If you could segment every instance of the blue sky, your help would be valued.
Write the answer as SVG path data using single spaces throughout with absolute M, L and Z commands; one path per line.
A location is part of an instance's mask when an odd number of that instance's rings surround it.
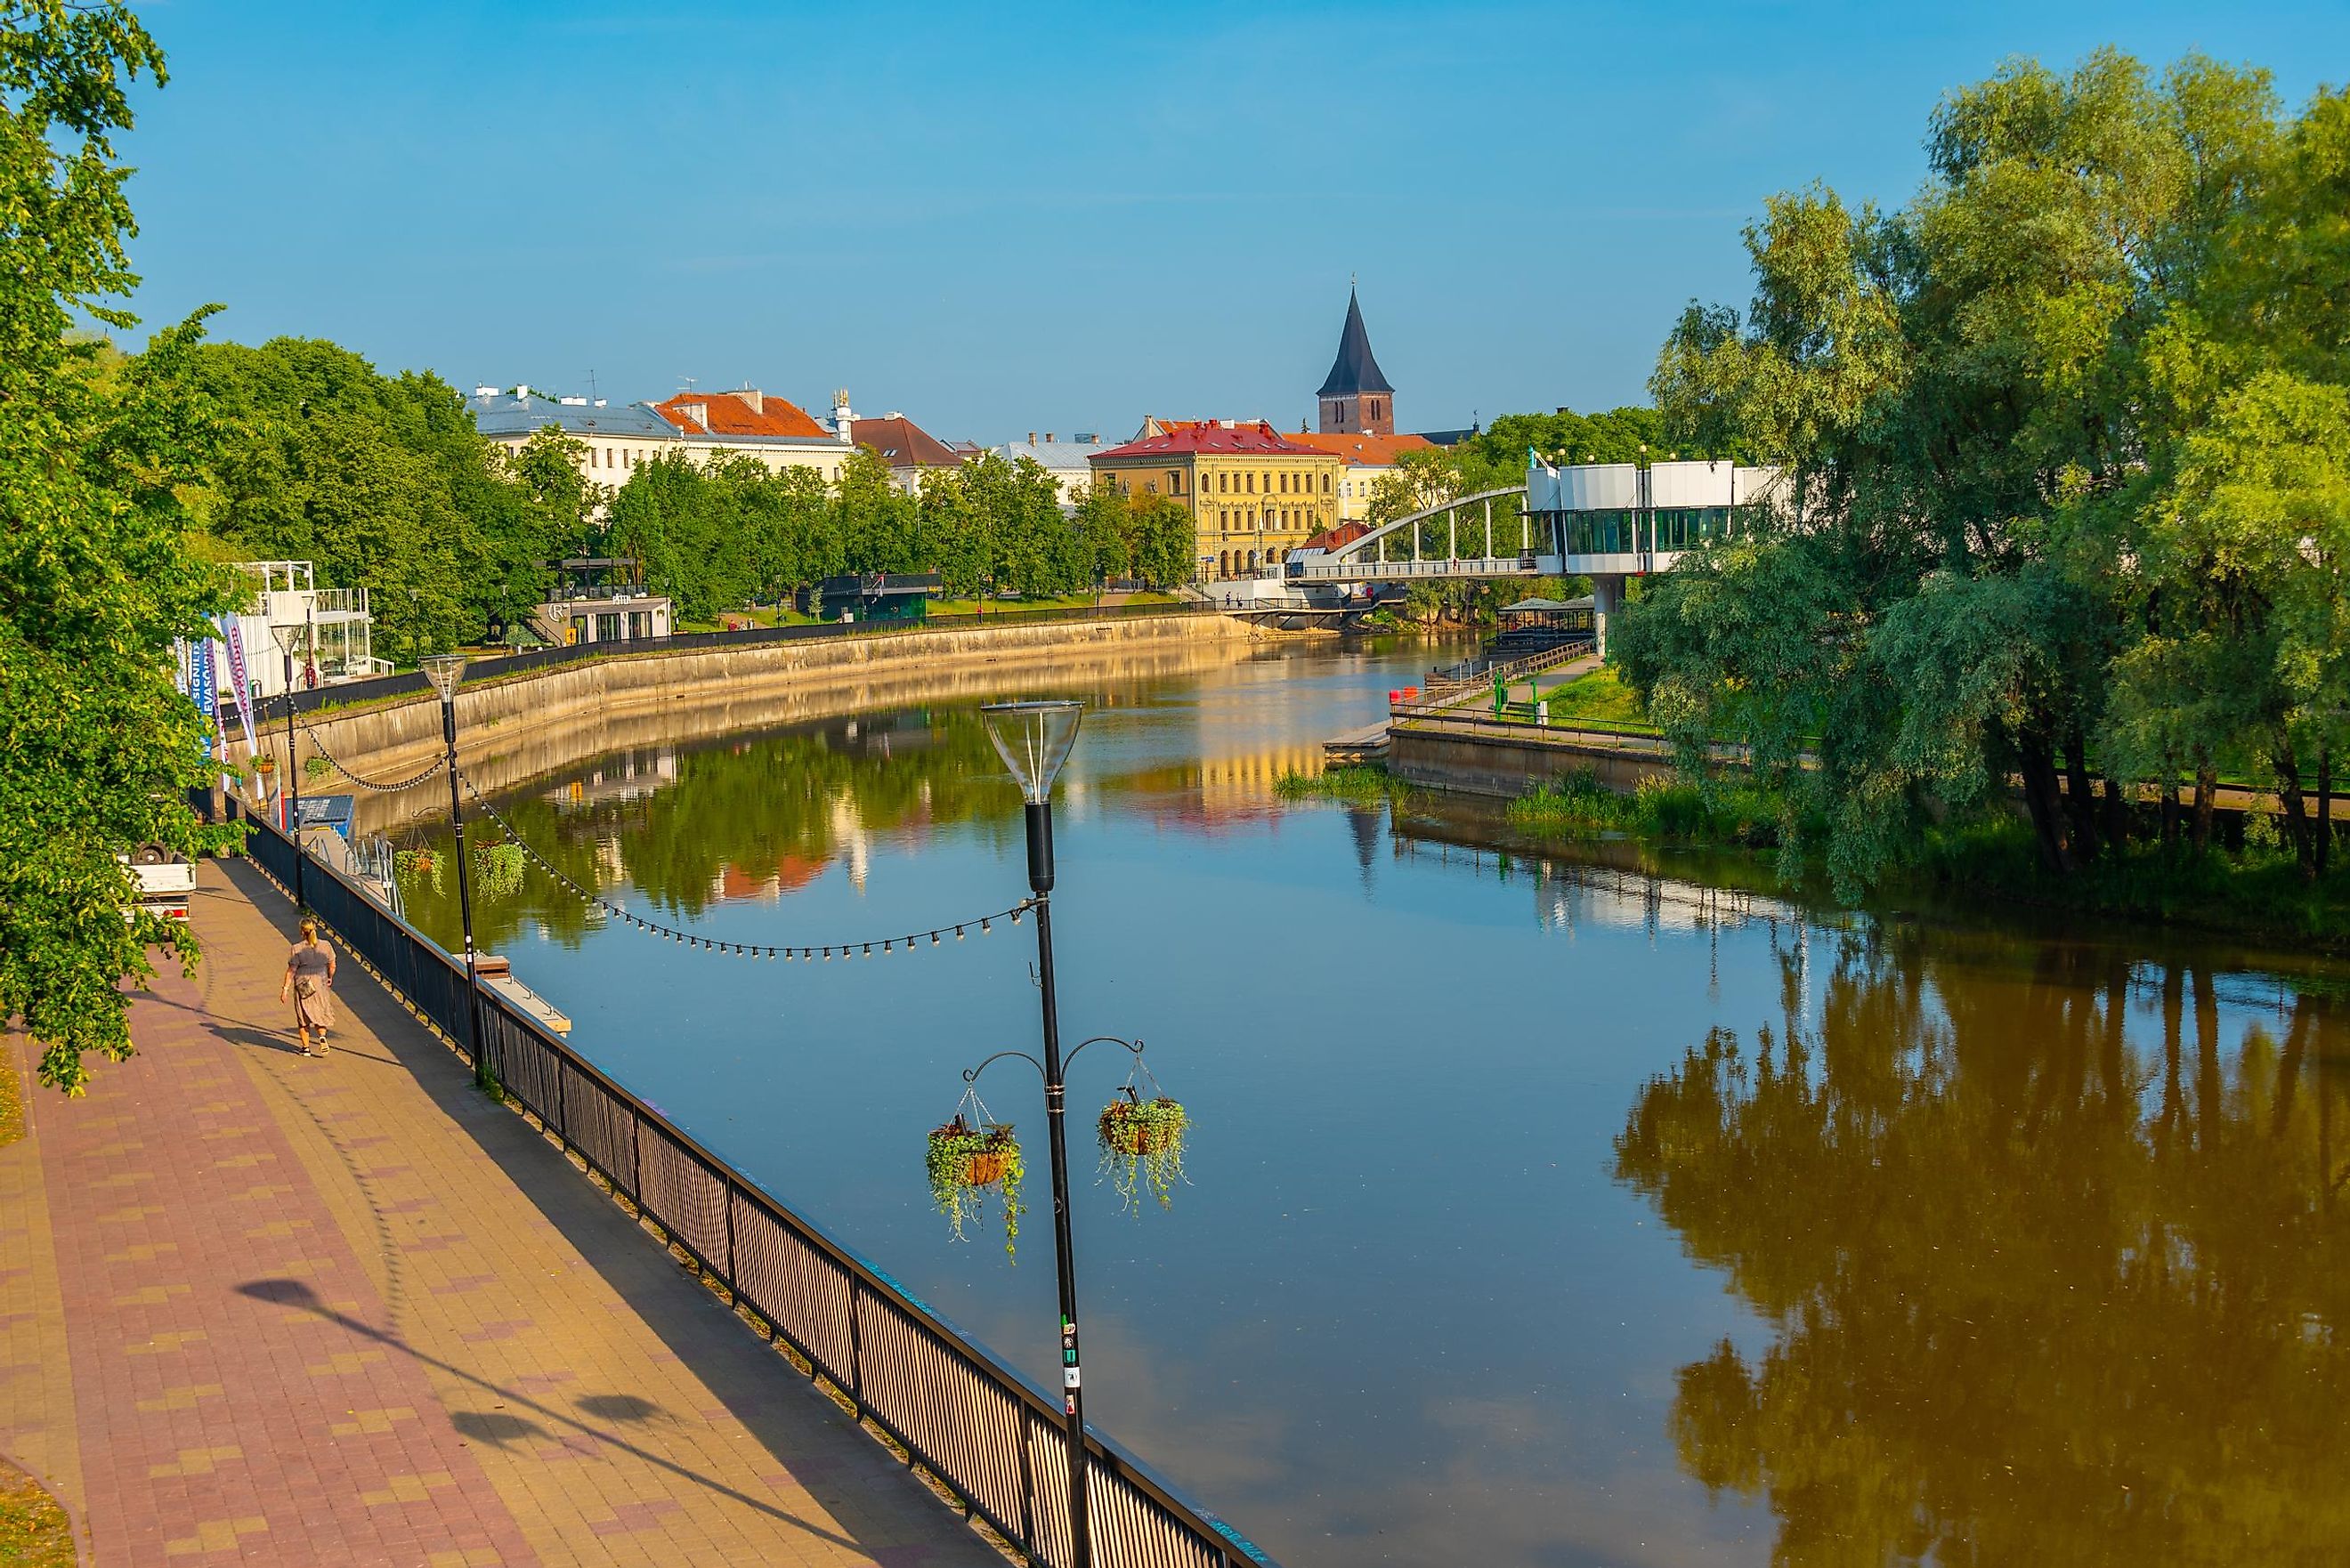
M 1899 202 L 1918 182 L 1924 121 L 1939 94 L 2020 53 L 2060 65 L 2106 41 L 2160 64 L 2191 49 L 2272 68 L 2289 104 L 2350 73 L 2350 5 L 1097 5 L 1084 7 L 536 4 L 350 5 L 176 0 L 142 8 L 172 70 L 123 148 L 137 166 L 139 309 L 151 325 L 218 300 L 217 334 L 248 342 L 285 334 L 336 338 L 388 369 L 429 368 L 466 389 L 482 380 L 639 399 L 750 382 L 810 405 L 847 386 L 860 412 L 902 410 L 942 437 L 1004 441 L 1032 431 L 1130 432 L 1145 413 L 1305 419 L 1332 355 L 1351 273 L 1404 428 L 1443 428 L 1503 411 L 1638 401 L 1659 339 L 1684 300 L 1746 298 L 1741 230 L 1768 193 L 1822 178 L 1849 196 Z

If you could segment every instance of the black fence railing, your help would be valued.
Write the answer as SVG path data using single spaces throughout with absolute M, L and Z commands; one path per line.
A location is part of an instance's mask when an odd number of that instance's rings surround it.
M 673 635 L 663 638 L 592 642 L 539 649 L 470 660 L 463 680 L 467 686 L 530 671 L 598 659 L 652 657 L 673 653 L 751 648 L 770 644 L 839 639 L 903 636 L 992 625 L 1024 625 L 1112 618 L 1147 618 L 1222 613 L 1219 606 L 1190 601 L 1157 605 L 1023 609 L 1009 602 L 983 615 L 959 615 L 899 622 L 824 623 Z M 299 712 L 422 692 L 430 687 L 421 671 L 406 672 L 295 691 L 294 706 Z M 285 708 L 274 696 L 258 703 L 261 713 L 282 715 Z
M 664 1232 L 968 1508 L 1043 1568 L 1066 1568 L 1070 1561 L 1065 1425 L 1057 1405 L 889 1278 L 783 1207 L 665 1117 L 491 992 L 481 993 L 484 1055 L 505 1091 Z M 1090 1538 L 1098 1568 L 1237 1568 L 1273 1561 L 1232 1528 L 1187 1502 L 1113 1443 L 1088 1431 Z M 314 857 L 303 868 L 311 909 L 395 992 L 466 1054 L 466 980 L 463 964 Z M 269 823 L 251 816 L 246 851 L 283 885 L 292 881 L 295 846 Z

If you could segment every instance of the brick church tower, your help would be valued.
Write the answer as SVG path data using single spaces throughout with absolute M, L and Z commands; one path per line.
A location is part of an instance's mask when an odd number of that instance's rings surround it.
M 1318 393 L 1320 433 L 1394 434 L 1393 389 L 1380 370 L 1370 348 L 1355 292 L 1350 286 L 1349 301 L 1336 360 Z

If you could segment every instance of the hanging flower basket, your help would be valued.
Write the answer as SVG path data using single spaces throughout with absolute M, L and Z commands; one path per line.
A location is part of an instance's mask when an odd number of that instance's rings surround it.
M 420 878 L 428 880 L 436 894 L 442 891 L 442 857 L 432 848 L 403 848 L 394 855 L 395 874 L 408 877 L 412 881 Z
M 929 1134 L 926 1165 L 933 1205 L 949 1220 L 955 1240 L 966 1240 L 965 1226 L 982 1213 L 990 1189 L 998 1193 L 1003 1202 L 1006 1254 L 1014 1256 L 1019 1218 L 1024 1209 L 1020 1193 L 1024 1171 L 1021 1147 L 1010 1125 L 985 1121 L 983 1107 L 980 1107 L 981 1125 L 975 1127 L 959 1111 L 951 1120 Z
M 1185 1179 L 1181 1159 L 1189 1125 L 1188 1113 L 1180 1103 L 1160 1094 L 1145 1100 L 1131 1085 L 1102 1112 L 1097 1123 L 1101 1173 L 1109 1178 L 1129 1210 L 1139 1210 L 1138 1196 L 1145 1187 L 1163 1208 L 1171 1202 L 1171 1188 Z
M 473 875 L 483 895 L 493 899 L 511 898 L 519 893 L 527 858 L 520 844 L 515 840 L 481 845 L 473 851 Z

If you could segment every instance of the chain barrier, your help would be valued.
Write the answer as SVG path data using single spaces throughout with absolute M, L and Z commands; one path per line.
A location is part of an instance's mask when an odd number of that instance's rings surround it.
M 962 941 L 972 928 L 983 936 L 991 933 L 995 920 L 1007 919 L 1016 928 L 1035 901 L 1026 898 L 1006 909 L 900 936 L 830 943 L 766 944 L 723 941 L 644 918 L 584 887 L 539 852 L 480 792 L 460 768 L 457 776 L 474 803 L 533 863 L 574 897 L 642 932 L 697 950 L 737 957 L 829 961 L 836 958 L 886 956 L 902 950 L 910 953 L 921 945 L 941 947 L 948 937 Z
M 308 737 L 317 753 L 338 773 L 362 789 L 380 794 L 395 794 L 415 787 L 437 776 L 448 762 L 445 755 L 436 761 L 425 771 L 408 779 L 394 783 L 384 783 L 369 780 L 354 772 L 328 751 L 314 729 L 297 717 L 296 722 L 305 735 Z

